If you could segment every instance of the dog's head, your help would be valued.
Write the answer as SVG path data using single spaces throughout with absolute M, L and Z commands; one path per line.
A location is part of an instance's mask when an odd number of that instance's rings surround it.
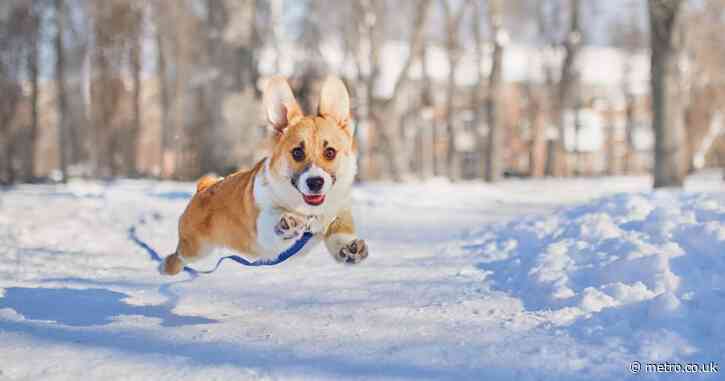
M 338 202 L 340 198 L 345 196 L 353 181 L 356 170 L 355 148 L 353 140 L 353 127 L 350 122 L 350 102 L 348 92 L 341 80 L 335 77 L 328 77 L 322 85 L 318 114 L 313 116 L 304 116 L 286 80 L 281 77 L 275 77 L 269 80 L 264 93 L 264 105 L 268 119 L 274 130 L 274 141 L 269 164 L 269 180 L 276 196 L 289 208 L 307 214 L 322 214 L 328 205 Z

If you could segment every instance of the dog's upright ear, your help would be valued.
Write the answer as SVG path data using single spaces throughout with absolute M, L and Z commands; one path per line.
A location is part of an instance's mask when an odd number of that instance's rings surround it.
M 268 80 L 263 96 L 263 101 L 268 121 L 278 133 L 282 133 L 286 127 L 294 123 L 296 119 L 303 117 L 302 111 L 298 104 L 286 79 L 281 76 L 274 76 Z
M 318 112 L 319 116 L 330 118 L 334 120 L 340 125 L 350 130 L 351 135 L 354 131 L 349 122 L 350 116 L 350 100 L 348 92 L 343 82 L 338 78 L 334 76 L 328 76 L 323 83 L 321 90 Z

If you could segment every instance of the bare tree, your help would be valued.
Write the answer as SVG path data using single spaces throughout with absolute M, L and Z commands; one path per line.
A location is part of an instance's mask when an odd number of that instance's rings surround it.
M 564 176 L 569 174 L 569 170 L 566 158 L 564 112 L 569 104 L 577 79 L 575 64 L 582 42 L 582 33 L 580 23 L 580 10 L 581 0 L 569 0 L 569 29 L 564 40 L 563 45 L 565 52 L 564 59 L 561 68 L 561 72 L 559 80 L 557 98 L 557 114 L 556 121 L 559 127 L 559 134 L 554 155 L 554 162 L 553 169 L 555 175 Z
M 448 63 L 448 73 L 446 87 L 446 100 L 445 104 L 446 126 L 448 138 L 447 151 L 447 171 L 450 178 L 455 180 L 459 178 L 461 170 L 456 147 L 456 139 L 457 133 L 456 128 L 454 106 L 456 87 L 456 74 L 460 61 L 463 56 L 463 48 L 461 43 L 459 30 L 462 19 L 468 6 L 468 0 L 461 3 L 458 9 L 454 10 L 448 0 L 441 0 L 441 4 L 444 12 L 446 36 L 445 44 Z
M 433 95 L 433 87 L 427 55 L 428 50 L 425 45 L 421 54 L 422 86 L 420 97 L 420 103 L 424 113 L 423 117 L 424 123 L 420 129 L 420 174 L 421 178 L 427 178 L 436 174 L 436 161 L 441 159 L 437 157 L 436 142 L 437 138 L 437 125 L 435 115 L 435 99 Z
M 492 54 L 487 103 L 487 123 L 489 127 L 485 180 L 489 182 L 494 182 L 499 180 L 503 172 L 503 125 L 502 120 L 503 112 L 503 91 L 502 87 L 503 73 L 503 62 L 504 44 L 507 37 L 503 25 L 502 1 L 498 0 L 489 0 L 488 7 L 493 49 Z
M 684 40 L 682 33 L 680 20 L 683 6 L 683 0 L 648 0 L 650 24 L 651 52 L 651 82 L 653 117 L 652 125 L 655 133 L 655 148 L 654 187 L 682 187 L 686 175 L 685 135 L 681 85 L 680 60 L 680 54 Z
M 643 50 L 645 43 L 645 36 L 640 24 L 639 13 L 637 8 L 641 4 L 637 1 L 632 1 L 627 4 L 627 16 L 615 21 L 610 29 L 612 34 L 610 43 L 622 49 L 625 55 L 625 61 L 622 66 L 621 87 L 625 102 L 625 140 L 623 169 L 625 173 L 631 173 L 635 166 L 634 161 L 635 153 L 636 149 L 634 141 L 634 130 L 636 122 L 637 102 L 637 98 L 633 91 L 633 63 L 637 54 Z
M 537 1 L 522 9 L 524 15 L 535 14 L 535 28 L 539 42 L 539 56 L 542 57 L 540 70 L 544 73 L 544 84 L 540 87 L 533 78 L 527 79 L 524 88 L 527 104 L 526 111 L 531 133 L 529 160 L 529 172 L 532 177 L 537 177 L 554 174 L 554 161 L 556 148 L 553 142 L 547 139 L 547 128 L 551 120 L 556 104 L 555 100 L 557 91 L 555 72 L 557 66 L 552 58 L 555 47 L 559 45 L 561 25 L 565 23 L 562 18 L 562 4 L 561 0 L 547 2 Z
M 116 34 L 111 26 L 115 24 L 114 15 L 115 2 L 94 2 L 92 6 L 93 33 L 95 44 L 92 62 L 91 100 L 92 124 L 94 139 L 95 176 L 114 176 L 118 174 L 117 161 L 119 139 L 114 139 L 115 123 L 121 92 L 123 88 L 121 80 L 115 74 L 113 64 L 119 61 Z
M 534 1 L 534 8 L 537 37 L 540 43 L 539 51 L 542 58 L 541 70 L 544 76 L 544 91 L 538 91 L 534 88 L 530 88 L 529 119 L 532 123 L 532 129 L 531 160 L 530 164 L 532 176 L 553 175 L 557 174 L 557 163 L 560 156 L 557 152 L 558 146 L 557 141 L 547 139 L 546 129 L 548 125 L 556 125 L 560 124 L 557 101 L 559 89 L 555 72 L 560 67 L 554 58 L 554 52 L 561 45 L 561 41 L 567 33 L 564 19 L 565 11 L 564 0 Z
M 380 73 L 381 25 L 385 14 L 384 3 L 380 0 L 361 0 L 354 3 L 354 10 L 359 13 L 357 31 L 357 57 L 356 61 L 358 77 L 362 83 L 358 91 L 360 123 L 356 133 L 361 141 L 360 147 L 360 165 L 358 177 L 363 181 L 370 176 L 373 152 L 369 145 L 370 135 L 370 128 L 373 124 L 375 119 L 373 103 L 374 99 L 374 89 Z M 362 67 L 367 66 L 367 71 Z M 363 65 L 364 61 L 368 65 Z
M 387 154 L 392 161 L 393 174 L 395 179 L 400 180 L 406 176 L 408 171 L 406 158 L 399 154 L 402 150 L 400 148 L 400 120 L 398 116 L 397 107 L 396 103 L 409 79 L 409 73 L 416 59 L 420 58 L 425 43 L 424 34 L 431 2 L 430 0 L 423 0 L 418 6 L 413 22 L 412 31 L 409 46 L 410 52 L 396 81 L 391 95 L 389 99 L 383 103 L 382 111 L 383 119 L 387 122 L 393 122 L 387 126 L 380 125 L 381 131 L 388 142 Z
M 173 172 L 176 177 L 191 177 L 190 164 L 188 159 L 190 155 L 187 149 L 188 136 L 186 129 L 187 102 L 190 97 L 187 93 L 187 82 L 185 78 L 189 78 L 192 71 L 192 58 L 194 54 L 193 38 L 196 31 L 191 10 L 186 6 L 174 6 L 173 0 L 167 3 L 173 10 L 169 24 L 169 31 L 172 40 L 173 70 L 174 74 L 173 79 L 173 127 L 174 139 L 172 159 Z
M 393 178 L 398 181 L 404 179 L 408 174 L 407 158 L 402 154 L 403 150 L 400 141 L 400 113 L 398 109 L 398 102 L 404 88 L 409 80 L 409 73 L 415 61 L 420 58 L 425 40 L 425 31 L 431 0 L 424 0 L 416 4 L 415 14 L 413 18 L 410 38 L 408 43 L 409 53 L 395 82 L 389 98 L 379 103 L 373 101 L 373 92 L 379 72 L 379 45 L 370 47 L 370 72 L 367 81 L 370 111 L 372 117 L 370 121 L 374 124 L 381 137 L 385 147 L 383 151 L 387 158 Z M 373 37 L 376 33 L 375 29 L 378 24 L 370 22 L 370 27 L 374 29 L 367 32 Z M 376 43 L 372 37 L 371 42 Z
M 545 175 L 546 171 L 546 123 L 545 116 L 547 96 L 533 84 L 529 81 L 524 83 L 524 91 L 526 98 L 526 106 L 527 122 L 531 133 L 529 157 L 529 175 L 532 177 L 541 177 Z
M 58 117 L 58 126 L 57 130 L 58 142 L 58 148 L 60 167 L 63 182 L 67 182 L 68 176 L 68 154 L 67 150 L 68 144 L 68 132 L 69 112 L 66 88 L 67 86 L 65 75 L 65 59 L 64 36 L 66 29 L 66 9 L 64 0 L 55 0 L 55 22 L 56 30 L 55 43 L 56 61 L 55 68 L 57 97 Z
M 2 94 L 0 98 L 0 157 L 0 183 L 11 183 L 17 180 L 30 181 L 34 180 L 34 155 L 36 148 L 38 125 L 38 88 L 40 36 L 40 13 L 43 7 L 39 0 L 7 2 L 5 10 L 0 9 L 0 87 Z M 30 87 L 29 98 L 25 93 L 23 83 L 28 83 Z
M 29 135 L 29 148 L 26 158 L 25 181 L 33 181 L 35 177 L 35 157 L 37 149 L 39 118 L 39 64 L 41 27 L 40 16 L 41 11 L 39 2 L 35 0 L 30 3 L 30 31 L 29 36 L 30 42 L 28 47 L 29 51 L 27 59 L 28 74 L 30 80 L 31 88 L 30 100 L 31 104 L 31 121 Z
M 14 152 L 14 148 L 12 140 L 12 122 L 15 116 L 19 97 L 21 90 L 18 85 L 7 80 L 0 84 L 0 88 L 3 93 L 2 100 L 0 100 L 0 141 L 3 152 L 0 158 L 2 165 L 0 169 L 0 183 L 5 184 L 11 184 L 15 182 L 15 171 L 13 166 Z M 0 70 L 0 76 L 5 76 L 4 70 Z
M 241 1 L 233 0 L 227 0 L 227 9 L 234 3 L 239 9 L 239 16 L 240 20 L 236 21 L 242 30 L 233 39 L 235 43 L 234 48 L 236 62 L 234 67 L 236 75 L 236 89 L 251 89 L 256 92 L 257 96 L 261 95 L 258 91 L 256 84 L 260 74 L 258 70 L 257 59 L 260 35 L 259 34 L 260 23 L 257 22 L 259 1 L 255 0 L 245 0 Z
M 202 67 L 206 72 L 205 84 L 200 94 L 205 99 L 199 100 L 203 119 L 201 124 L 194 126 L 201 138 L 199 142 L 199 161 L 201 174 L 213 172 L 221 172 L 217 155 L 223 122 L 221 113 L 222 97 L 225 93 L 223 84 L 224 76 L 223 60 L 224 48 L 223 36 L 228 20 L 226 16 L 227 10 L 224 2 L 213 0 L 206 0 L 206 18 L 203 25 L 203 29 L 206 35 L 204 43 L 205 51 L 205 60 Z
M 483 45 L 484 38 L 482 25 L 483 25 L 482 19 L 483 7 L 481 2 L 474 1 L 472 4 L 472 18 L 471 23 L 474 45 L 476 72 L 476 85 L 472 93 L 471 103 L 474 108 L 473 119 L 473 123 L 476 129 L 477 148 L 479 156 L 479 161 L 477 171 L 480 178 L 486 177 L 486 160 L 488 159 L 486 154 L 487 144 L 487 136 L 484 132 L 484 99 L 485 83 L 484 79 L 486 75 L 483 70 L 485 58 L 485 53 Z
M 725 75 L 722 68 L 725 64 L 725 53 L 721 47 L 725 42 L 725 37 L 722 32 L 725 27 L 725 3 L 717 0 L 706 0 L 689 5 L 683 23 L 687 31 L 686 42 L 683 54 L 689 58 L 683 89 L 687 94 L 687 104 L 685 109 L 686 141 L 689 170 L 693 171 L 713 162 L 705 159 L 710 156 L 712 161 L 718 155 L 708 155 L 708 151 L 717 152 L 717 144 L 713 144 L 725 131 L 722 127 L 722 105 L 725 98 Z
M 20 7 L 32 8 L 41 3 L 52 10 L 44 17 L 55 24 L 44 48 L 37 19 L 26 30 L 9 24 L 0 53 L 3 121 L 0 131 L 0 174 L 5 182 L 10 177 L 31 179 L 49 167 L 43 151 L 33 156 L 35 142 L 46 136 L 42 128 L 45 93 L 44 73 L 52 72 L 58 112 L 58 147 L 62 170 L 80 174 L 88 162 L 98 176 L 127 176 L 160 167 L 162 175 L 188 179 L 207 171 L 221 172 L 259 156 L 254 144 L 264 133 L 257 124 L 239 126 L 246 115 L 256 115 L 259 71 L 290 70 L 288 55 L 294 60 L 293 70 L 312 95 L 321 71 L 337 71 L 347 82 L 353 94 L 353 109 L 360 146 L 360 179 L 387 175 L 400 181 L 415 172 L 424 178 L 432 173 L 458 178 L 462 169 L 455 147 L 458 123 L 456 108 L 468 95 L 455 84 L 464 63 L 463 52 L 475 40 L 477 87 L 471 93 L 479 154 L 478 176 L 490 181 L 498 180 L 505 169 L 506 137 L 520 150 L 519 130 L 503 128 L 509 111 L 513 120 L 520 110 L 504 109 L 503 58 L 504 13 L 507 24 L 524 34 L 533 31 L 543 58 L 544 83 L 539 82 L 536 66 L 522 89 L 526 95 L 524 110 L 530 133 L 530 172 L 533 177 L 546 172 L 546 126 L 558 126 L 560 137 L 551 151 L 550 174 L 567 175 L 563 111 L 585 105 L 578 98 L 577 60 L 588 25 L 584 20 L 593 3 L 580 0 L 515 1 L 429 0 L 414 3 L 370 0 L 342 3 L 331 0 L 307 0 L 292 13 L 279 0 L 195 0 L 189 3 L 160 0 L 147 5 L 137 0 L 87 1 L 73 0 L 28 0 L 8 2 L 0 22 L 9 23 L 6 11 Z M 703 29 L 688 41 L 688 69 L 685 93 L 694 100 L 687 108 L 687 152 L 698 148 L 724 91 L 717 86 L 721 61 L 715 60 L 719 27 L 707 31 L 690 22 L 687 30 Z M 433 60 L 423 60 L 421 81 L 410 86 L 422 56 L 436 57 L 424 48 L 440 40 L 450 70 L 445 78 L 437 78 Z M 151 144 L 160 149 L 151 169 L 140 144 L 148 145 L 146 130 L 158 114 L 161 128 Z M 639 22 L 633 18 L 617 28 L 622 41 L 614 43 L 635 53 L 645 44 L 635 43 L 630 30 Z M 627 102 L 627 151 L 631 151 L 636 97 L 621 83 Z M 272 27 L 269 20 L 286 21 L 296 19 L 303 39 L 286 40 L 281 27 Z M 382 56 L 402 47 L 400 72 L 388 73 Z M 709 15 L 720 7 L 717 0 L 703 0 L 691 5 Z M 56 52 L 56 60 L 44 69 L 44 55 Z M 395 9 L 411 15 L 404 23 L 395 18 Z M 652 9 L 674 3 L 662 0 L 649 2 Z M 677 68 L 677 56 L 659 68 Z M 145 26 L 152 28 L 152 44 L 142 32 Z M 655 122 L 671 124 L 672 117 L 662 117 Z M 673 103 L 673 95 L 653 104 Z M 658 57 L 676 55 L 660 48 Z M 151 53 L 155 66 L 143 62 Z M 297 43 L 291 55 L 287 43 Z M 403 140 L 415 138 L 415 144 L 406 145 Z M 273 50 L 283 57 L 267 57 Z M 380 90 L 393 88 L 381 98 Z M 329 50 L 333 44 L 343 54 Z M 159 83 L 157 93 L 149 83 Z M 659 86 L 669 92 L 674 85 Z M 518 155 L 512 165 L 521 166 Z M 154 74 L 143 71 L 153 66 Z
M 161 29 L 165 27 L 159 22 L 161 10 L 158 3 L 154 10 L 156 22 L 154 27 L 156 50 L 156 62 L 161 114 L 161 123 L 159 151 L 159 162 L 158 164 L 160 177 L 168 177 L 170 174 L 167 168 L 171 167 L 170 158 L 170 147 L 173 136 L 173 126 L 170 119 L 171 98 L 168 80 L 167 65 L 167 53 L 165 38 Z
M 153 3 L 153 25 L 154 29 L 159 93 L 159 105 L 161 113 L 160 152 L 160 177 L 165 178 L 178 176 L 178 168 L 184 167 L 182 161 L 182 143 L 184 135 L 184 104 L 186 99 L 185 84 L 183 78 L 187 76 L 189 70 L 187 66 L 191 56 L 190 49 L 193 30 L 187 7 L 178 6 L 171 0 L 164 0 Z
M 7 4 L 7 11 L 0 20 L 0 90 L 3 94 L 0 98 L 0 156 L 0 183 L 8 184 L 15 182 L 18 174 L 17 161 L 25 149 L 18 146 L 20 142 L 19 110 L 24 100 L 21 85 L 21 81 L 27 46 L 27 37 L 30 14 L 28 4 L 16 3 Z
M 143 38 L 144 8 L 142 4 L 130 3 L 129 26 L 129 59 L 133 85 L 132 118 L 130 129 L 130 141 L 127 145 L 126 155 L 128 175 L 133 176 L 138 175 L 138 167 L 137 163 L 138 153 L 138 147 L 140 146 L 142 123 L 142 111 L 141 102 L 142 84 L 141 80 L 142 64 Z

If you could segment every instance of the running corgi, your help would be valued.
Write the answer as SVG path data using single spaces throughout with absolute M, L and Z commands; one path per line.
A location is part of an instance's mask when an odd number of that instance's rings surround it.
M 282 77 L 274 77 L 268 81 L 263 98 L 267 117 L 274 130 L 272 154 L 258 162 L 251 170 L 237 172 L 223 179 L 204 177 L 197 182 L 197 191 L 179 220 L 179 241 L 175 253 L 166 257 L 160 269 L 163 274 L 173 275 L 179 273 L 184 265 L 203 257 L 217 247 L 225 247 L 236 251 L 250 258 L 271 259 L 288 248 L 307 230 L 315 235 L 302 250 L 308 251 L 322 240 L 332 256 L 339 262 L 353 264 L 361 262 L 368 256 L 367 244 L 356 236 L 351 211 L 351 188 L 357 169 L 353 126 L 350 122 L 350 102 L 348 93 L 342 81 L 335 77 L 328 77 L 322 85 L 318 116 L 304 116 L 286 80 Z

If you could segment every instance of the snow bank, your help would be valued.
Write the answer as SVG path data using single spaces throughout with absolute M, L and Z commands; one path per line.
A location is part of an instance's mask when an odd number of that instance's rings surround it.
M 550 215 L 524 218 L 472 233 L 462 250 L 476 255 L 478 268 L 484 272 L 494 289 L 507 292 L 521 299 L 527 310 L 539 313 L 543 320 L 555 326 L 571 326 L 571 333 L 581 338 L 621 337 L 636 353 L 653 360 L 701 354 L 723 354 L 725 334 L 725 199 L 723 195 L 656 192 L 610 196 L 584 205 L 562 209 Z

